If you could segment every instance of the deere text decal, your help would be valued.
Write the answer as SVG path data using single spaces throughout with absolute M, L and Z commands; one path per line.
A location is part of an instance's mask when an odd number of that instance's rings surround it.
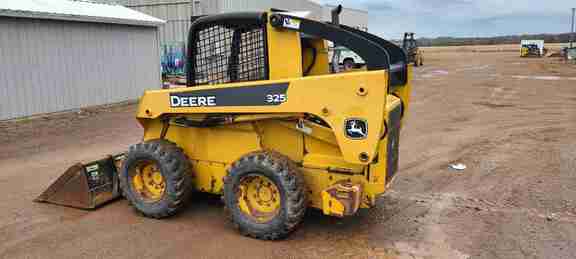
M 289 83 L 279 83 L 273 84 L 224 88 L 198 90 L 185 92 L 171 93 L 169 98 L 170 106 L 174 108 L 187 107 L 199 107 L 222 106 L 258 106 L 279 105 L 288 101 L 287 91 Z

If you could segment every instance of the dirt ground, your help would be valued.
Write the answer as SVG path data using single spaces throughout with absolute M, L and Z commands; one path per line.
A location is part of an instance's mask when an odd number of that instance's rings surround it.
M 423 51 L 442 52 L 514 52 L 519 54 L 520 50 L 519 51 L 520 44 L 502 44 L 498 45 L 473 45 L 463 46 L 441 47 L 422 47 Z M 545 48 L 552 52 L 559 51 L 565 47 L 569 47 L 569 43 L 546 43 Z
M 135 107 L 131 105 L 100 111 L 90 111 L 47 118 L 0 123 L 0 258 L 396 258 L 576 258 L 576 67 L 567 67 L 552 59 L 520 59 L 515 52 L 443 51 L 425 50 L 425 67 L 415 69 L 412 105 L 401 139 L 400 170 L 392 189 L 380 199 L 376 208 L 362 211 L 355 217 L 340 219 L 321 216 L 319 212 L 309 212 L 302 227 L 286 241 L 266 242 L 240 236 L 225 221 L 218 197 L 196 197 L 187 210 L 175 217 L 164 220 L 147 219 L 134 214 L 123 199 L 95 211 L 85 211 L 31 202 L 41 191 L 73 162 L 123 150 L 140 139 L 141 130 L 133 118 Z M 461 171 L 449 169 L 450 163 L 464 163 L 468 168 Z

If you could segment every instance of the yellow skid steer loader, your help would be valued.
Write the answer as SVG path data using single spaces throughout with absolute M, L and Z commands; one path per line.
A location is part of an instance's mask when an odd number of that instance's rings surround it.
M 221 195 L 230 220 L 242 234 L 261 239 L 281 239 L 291 233 L 301 222 L 307 208 L 317 208 L 325 214 L 340 217 L 353 215 L 361 208 L 373 207 L 378 196 L 385 192 L 397 173 L 399 136 L 403 118 L 408 110 L 411 72 L 405 53 L 400 47 L 376 36 L 335 22 L 319 22 L 277 10 L 265 12 L 241 12 L 195 17 L 189 32 L 187 60 L 187 88 L 149 90 L 140 98 L 136 118 L 143 128 L 143 141 L 130 147 L 127 152 L 98 161 L 74 165 L 37 200 L 81 208 L 94 208 L 123 194 L 134 208 L 146 217 L 161 218 L 173 215 L 184 207 L 193 191 L 205 192 Z M 345 73 L 331 73 L 327 41 L 346 47 L 361 56 L 366 62 L 365 70 Z

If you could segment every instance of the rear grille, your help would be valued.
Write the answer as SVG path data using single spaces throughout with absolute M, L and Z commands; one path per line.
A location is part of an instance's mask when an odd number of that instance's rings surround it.
M 386 184 L 391 181 L 396 173 L 398 168 L 399 148 L 399 135 L 400 131 L 401 111 L 401 106 L 399 105 L 395 108 L 389 112 L 388 126 L 387 145 L 387 163 L 386 180 Z

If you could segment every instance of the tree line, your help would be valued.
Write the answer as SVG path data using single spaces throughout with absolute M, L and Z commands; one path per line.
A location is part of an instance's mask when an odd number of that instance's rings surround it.
M 562 43 L 569 42 L 571 37 L 571 33 L 562 33 L 560 34 L 536 34 L 514 35 L 505 36 L 487 37 L 467 37 L 463 38 L 449 37 L 425 38 L 419 38 L 418 41 L 419 46 L 451 46 L 474 45 L 485 45 L 508 44 L 519 44 L 521 40 L 536 39 L 543 40 L 547 43 Z

